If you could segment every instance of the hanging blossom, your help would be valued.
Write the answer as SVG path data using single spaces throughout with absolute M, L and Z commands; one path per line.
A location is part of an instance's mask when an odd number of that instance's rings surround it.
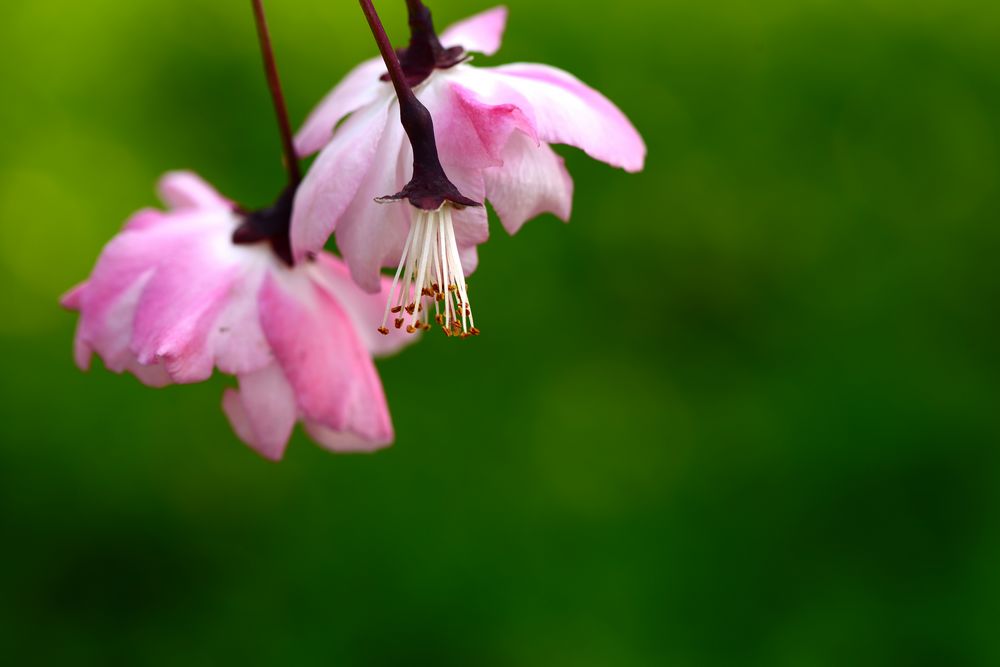
M 280 460 L 296 422 L 301 420 L 314 440 L 333 451 L 371 451 L 390 444 L 394 436 L 384 393 L 371 356 L 395 352 L 409 339 L 404 335 L 378 336 L 367 323 L 380 315 L 387 289 L 376 295 L 365 294 L 352 283 L 345 265 L 327 252 L 310 255 L 293 265 L 286 245 L 292 187 L 272 208 L 245 214 L 194 174 L 179 171 L 163 177 L 159 190 L 169 211 L 145 210 L 136 214 L 104 249 L 90 278 L 63 297 L 63 306 L 81 312 L 74 348 L 77 365 L 86 371 L 95 352 L 112 372 L 130 372 L 148 386 L 195 383 L 209 379 L 214 369 L 238 377 L 239 389 L 226 389 L 222 406 L 238 436 L 263 456 Z
M 481 69 L 468 64 L 470 52 L 493 55 L 499 48 L 508 13 L 504 7 L 492 9 L 450 27 L 438 40 L 428 10 L 417 0 L 409 0 L 411 36 L 409 47 L 398 51 L 406 79 L 433 118 L 437 152 L 448 177 L 467 200 L 491 202 L 507 232 L 515 234 L 527 220 L 547 211 L 566 221 L 571 213 L 573 182 L 561 159 L 548 144 L 569 144 L 606 163 L 633 173 L 643 169 L 646 150 L 643 140 L 624 114 L 608 99 L 562 70 L 540 64 L 517 64 Z M 319 104 L 296 136 L 296 150 L 303 156 L 321 151 L 298 192 L 290 239 L 296 257 L 321 248 L 332 232 L 356 282 L 368 291 L 380 290 L 380 268 L 394 266 L 405 289 L 397 288 L 389 304 L 396 328 L 421 329 L 420 310 L 448 296 L 446 317 L 472 317 L 463 277 L 472 273 L 478 262 L 476 247 L 488 239 L 487 210 L 445 199 L 440 208 L 371 206 L 372 199 L 397 190 L 408 180 L 414 153 L 404 135 L 396 91 L 386 80 L 386 66 L 376 58 L 358 66 Z

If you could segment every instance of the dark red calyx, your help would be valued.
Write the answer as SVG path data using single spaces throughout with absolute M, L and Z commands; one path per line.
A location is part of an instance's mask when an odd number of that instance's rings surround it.
M 250 245 L 266 241 L 270 243 L 273 251 L 288 267 L 294 266 L 290 242 L 290 229 L 293 201 L 297 187 L 289 186 L 282 193 L 272 206 L 249 212 L 238 209 L 244 218 L 242 224 L 234 231 L 232 239 L 235 245 Z
M 400 96 L 400 115 L 402 124 L 411 144 L 413 152 L 413 175 L 409 183 L 398 193 L 376 199 L 382 203 L 406 199 L 415 207 L 425 210 L 438 210 L 447 200 L 459 208 L 481 206 L 481 204 L 463 195 L 447 176 L 441 164 L 435 138 L 433 119 L 427 108 L 411 93 Z
M 428 78 L 435 69 L 448 69 L 466 61 L 469 57 L 462 46 L 443 47 L 434 28 L 430 10 L 421 3 L 409 3 L 409 25 L 411 33 L 410 42 L 406 48 L 395 49 L 408 84 L 413 88 Z M 387 73 L 381 77 L 383 81 L 388 81 L 390 77 Z
M 482 204 L 466 197 L 446 178 L 442 172 L 439 178 L 426 177 L 420 178 L 416 176 L 397 194 L 377 198 L 376 202 L 383 203 L 406 200 L 415 207 L 423 210 L 432 211 L 439 209 L 447 201 L 457 208 L 478 207 Z

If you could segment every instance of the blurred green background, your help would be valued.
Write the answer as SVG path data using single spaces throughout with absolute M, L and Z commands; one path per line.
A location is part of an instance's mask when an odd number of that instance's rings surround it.
M 246 204 L 266 204 L 283 184 L 278 145 L 247 2 L 4 1 L 0 10 L 0 83 L 0 314 L 0 649 L 12 664 L 214 665 L 218 664 L 691 666 L 1000 665 L 1000 354 L 997 349 L 1000 230 L 1000 4 L 983 0 L 798 0 L 580 3 L 513 0 L 505 48 L 487 63 L 539 60 L 567 68 L 617 101 L 648 139 L 647 171 L 630 177 L 564 149 L 579 188 L 572 225 L 541 218 L 510 239 L 497 224 L 472 283 L 482 337 L 463 343 L 433 335 L 400 357 L 379 362 L 399 434 L 396 447 L 372 457 L 333 457 L 297 434 L 282 465 L 267 464 L 234 438 L 218 406 L 227 379 L 155 392 L 100 368 L 82 375 L 70 360 L 74 317 L 56 307 L 58 294 L 86 276 L 100 249 L 131 211 L 154 203 L 153 183 L 164 170 L 188 166 Z M 296 123 L 353 63 L 376 52 L 355 2 L 289 0 L 268 6 L 279 60 Z M 434 0 L 439 27 L 491 5 Z M 402 1 L 378 4 L 397 44 L 406 39 Z

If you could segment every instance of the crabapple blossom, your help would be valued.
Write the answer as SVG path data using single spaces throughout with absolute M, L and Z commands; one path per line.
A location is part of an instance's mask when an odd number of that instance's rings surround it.
M 132 373 L 150 387 L 206 381 L 215 370 L 238 377 L 239 388 L 225 390 L 223 408 L 238 436 L 265 457 L 280 460 L 296 422 L 301 421 L 312 438 L 333 451 L 371 451 L 390 444 L 394 436 L 384 393 L 371 356 L 392 353 L 408 342 L 406 335 L 380 336 L 367 324 L 380 314 L 388 290 L 372 296 L 355 287 L 343 262 L 328 253 L 312 254 L 291 266 L 279 251 L 280 245 L 253 238 L 252 230 L 289 217 L 291 211 L 281 203 L 260 213 L 244 213 L 193 173 L 177 172 L 164 176 L 158 189 L 170 210 L 145 210 L 135 214 L 103 251 L 89 279 L 64 296 L 63 305 L 81 313 L 74 345 L 77 364 L 85 370 L 96 353 L 111 371 Z
M 421 302 L 444 302 L 446 323 L 472 315 L 463 279 L 478 265 L 477 246 L 488 239 L 486 208 L 466 204 L 490 200 L 507 232 L 515 234 L 527 220 L 547 211 L 566 221 L 571 213 L 573 182 L 562 161 L 549 144 L 569 144 L 610 165 L 635 173 L 643 168 L 646 150 L 643 140 L 625 115 L 607 98 L 564 71 L 541 64 L 515 64 L 489 68 L 475 67 L 467 61 L 471 52 L 493 55 L 499 48 L 508 13 L 504 7 L 493 8 L 450 27 L 438 39 L 428 10 L 418 0 L 409 0 L 411 43 L 398 52 L 406 81 L 433 119 L 433 141 L 439 162 L 462 200 L 441 196 L 421 202 L 401 191 L 415 206 L 371 206 L 372 198 L 386 202 L 385 194 L 399 191 L 417 173 L 410 168 L 420 149 L 406 140 L 406 104 L 400 105 L 399 87 L 386 82 L 386 65 L 379 59 L 368 60 L 351 71 L 314 110 L 295 138 L 300 156 L 320 152 L 297 194 L 291 232 L 292 253 L 298 257 L 323 247 L 332 232 L 356 282 L 371 293 L 381 289 L 380 268 L 396 266 L 401 286 L 389 303 L 397 325 L 419 330 Z

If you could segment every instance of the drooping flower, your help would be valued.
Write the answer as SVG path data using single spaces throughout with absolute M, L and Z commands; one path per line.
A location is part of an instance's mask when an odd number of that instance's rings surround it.
M 163 177 L 159 189 L 169 211 L 145 210 L 134 215 L 103 251 L 90 278 L 63 297 L 63 305 L 81 313 L 74 346 L 77 365 L 86 370 L 95 352 L 112 372 L 131 372 L 150 387 L 200 382 L 209 378 L 215 369 L 239 378 L 239 389 L 226 390 L 222 405 L 238 436 L 265 457 L 280 460 L 296 422 L 301 420 L 314 440 L 333 451 L 370 451 L 390 444 L 394 436 L 382 386 L 370 355 L 389 354 L 408 342 L 406 335 L 378 336 L 367 323 L 380 316 L 387 290 L 372 296 L 355 287 L 344 264 L 328 253 L 310 254 L 292 266 L 278 234 L 268 234 L 268 229 L 284 222 L 287 237 L 290 196 L 282 197 L 274 208 L 246 214 L 191 172 L 175 172 Z
M 475 326 L 461 264 L 451 212 L 471 208 L 482 208 L 482 204 L 465 196 L 449 178 L 441 162 L 437 146 L 432 115 L 416 96 L 398 53 L 393 47 L 371 0 L 359 0 L 393 85 L 401 124 L 413 155 L 411 178 L 399 192 L 376 198 L 379 203 L 408 202 L 412 207 L 413 221 L 390 291 L 379 333 L 389 336 L 388 321 L 390 312 L 399 315 L 405 310 L 407 315 L 394 318 L 395 329 L 400 329 L 409 316 L 408 333 L 431 328 L 429 323 L 430 301 L 436 313 L 435 319 L 448 335 L 466 337 L 480 334 Z M 430 72 L 439 58 L 460 57 L 459 49 L 443 50 L 439 45 L 436 51 L 427 50 L 422 59 L 404 55 L 410 63 L 425 61 L 424 73 Z M 427 34 L 432 41 L 424 40 L 427 46 L 436 42 L 432 29 Z M 409 0 L 408 5 L 424 7 L 418 0 Z
M 506 230 L 513 235 L 529 219 L 547 211 L 567 221 L 571 211 L 573 183 L 561 159 L 548 144 L 568 144 L 584 150 L 589 156 L 632 172 L 643 169 L 646 148 L 636 129 L 613 103 L 566 72 L 545 65 L 519 64 L 480 69 L 465 62 L 472 51 L 489 55 L 498 51 L 508 12 L 500 6 L 448 28 L 438 40 L 428 11 L 419 1 L 409 0 L 411 33 L 410 45 L 399 52 L 407 80 L 433 118 L 437 150 L 447 175 L 463 195 L 476 201 L 490 200 Z M 319 104 L 296 136 L 296 148 L 302 156 L 321 151 L 297 194 L 291 239 L 296 257 L 321 248 L 332 232 L 356 282 L 370 292 L 380 289 L 379 269 L 394 266 L 405 288 L 394 292 L 389 307 L 395 313 L 420 307 L 420 300 L 437 302 L 444 295 L 455 294 L 455 318 L 471 314 L 463 278 L 473 272 L 478 262 L 476 247 L 488 239 L 487 215 L 484 207 L 459 207 L 445 201 L 440 209 L 371 206 L 372 199 L 400 189 L 409 180 L 413 152 L 404 135 L 397 98 L 381 60 L 375 59 L 360 64 Z

